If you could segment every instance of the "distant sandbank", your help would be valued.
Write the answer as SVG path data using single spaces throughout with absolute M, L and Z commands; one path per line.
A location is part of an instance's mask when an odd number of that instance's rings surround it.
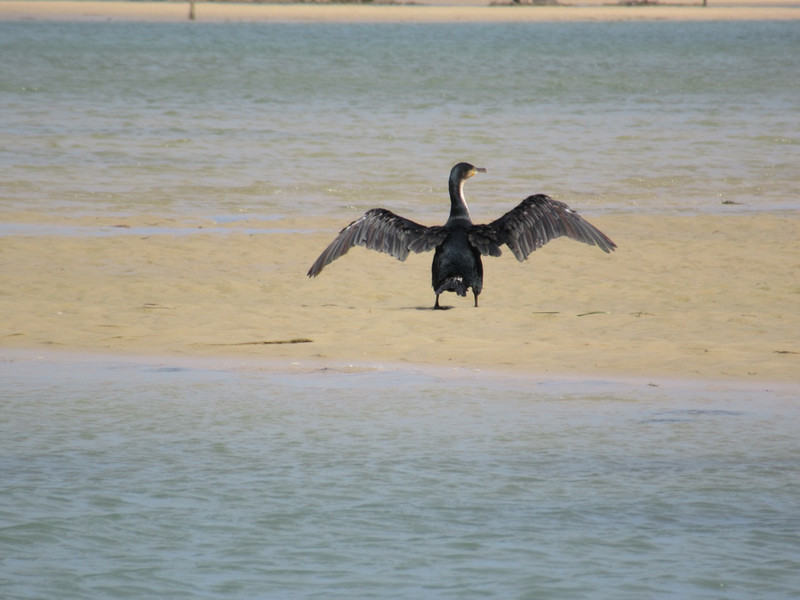
M 488 0 L 424 0 L 413 4 L 398 4 L 280 3 L 276 4 L 215 2 L 196 2 L 194 8 L 195 20 L 203 22 L 427 22 L 525 22 L 548 21 L 703 20 L 785 20 L 800 19 L 800 3 L 796 0 L 729 0 L 723 3 L 711 1 L 707 7 L 700 3 L 635 3 L 631 5 L 595 0 L 585 0 L 555 5 L 491 6 Z M 0 20 L 149 21 L 183 22 L 189 18 L 189 2 L 144 2 L 73 0 L 0 0 Z

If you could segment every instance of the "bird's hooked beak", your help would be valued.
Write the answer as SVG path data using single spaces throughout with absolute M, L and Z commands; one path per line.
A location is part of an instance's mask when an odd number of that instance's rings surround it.
M 477 173 L 486 173 L 486 168 L 476 167 L 475 166 L 469 174 L 470 177 L 474 176 Z

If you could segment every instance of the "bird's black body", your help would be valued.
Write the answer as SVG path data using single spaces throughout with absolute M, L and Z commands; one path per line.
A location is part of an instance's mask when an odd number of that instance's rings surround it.
M 436 294 L 436 302 L 434 308 L 440 308 L 438 301 L 440 294 L 446 291 L 456 292 L 459 296 L 465 296 L 468 288 L 472 288 L 476 307 L 478 296 L 481 292 L 483 283 L 483 269 L 480 253 L 475 247 L 470 244 L 467 232 L 464 228 L 457 228 L 436 248 L 432 265 L 432 285 Z
M 483 283 L 483 270 L 481 255 L 501 256 L 500 246 L 506 244 L 520 262 L 526 260 L 529 254 L 552 239 L 563 236 L 598 247 L 608 253 L 616 247 L 613 241 L 566 205 L 542 194 L 530 196 L 509 212 L 487 225 L 473 225 L 463 193 L 463 183 L 476 172 L 486 172 L 467 163 L 459 163 L 452 168 L 449 181 L 451 207 L 449 219 L 443 226 L 426 227 L 399 216 L 385 209 L 372 209 L 343 229 L 309 269 L 308 277 L 316 277 L 326 265 L 348 252 L 351 247 L 358 245 L 390 254 L 402 261 L 412 252 L 435 251 L 432 267 L 432 283 L 436 296 L 435 308 L 439 308 L 439 296 L 448 290 L 465 297 L 467 289 L 472 288 L 476 308 Z

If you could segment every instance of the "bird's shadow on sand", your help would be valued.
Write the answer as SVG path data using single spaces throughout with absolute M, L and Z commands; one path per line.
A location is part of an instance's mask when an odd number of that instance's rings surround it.
M 440 306 L 439 308 L 435 308 L 430 306 L 418 306 L 414 307 L 404 307 L 405 310 L 431 311 L 435 312 L 449 310 L 455 308 L 454 306 Z

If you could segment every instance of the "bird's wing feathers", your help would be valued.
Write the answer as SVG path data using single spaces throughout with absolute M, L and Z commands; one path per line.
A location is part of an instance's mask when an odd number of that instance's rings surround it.
M 386 209 L 376 208 L 368 211 L 360 218 L 344 228 L 316 260 L 308 272 L 309 277 L 316 277 L 326 265 L 345 254 L 354 246 L 358 245 L 389 254 L 401 261 L 406 259 L 410 251 L 419 253 L 431 250 L 443 241 L 446 235 L 442 227 L 427 227 L 399 216 Z
M 612 240 L 566 205 L 543 194 L 529 196 L 516 207 L 488 225 L 476 225 L 469 232 L 469 240 L 483 255 L 500 256 L 500 245 L 505 244 L 509 247 L 520 262 L 525 260 L 531 253 L 553 239 L 564 236 L 595 246 L 608 253 L 617 246 Z

